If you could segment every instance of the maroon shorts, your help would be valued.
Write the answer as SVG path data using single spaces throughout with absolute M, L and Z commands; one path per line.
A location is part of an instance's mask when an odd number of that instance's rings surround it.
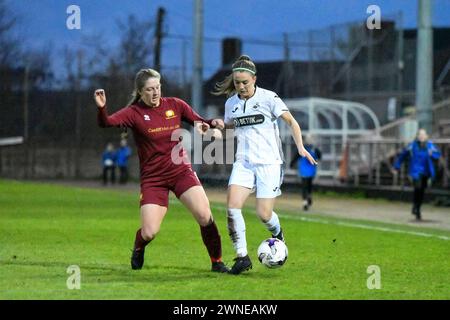
M 141 183 L 140 206 L 147 204 L 156 204 L 161 206 L 168 207 L 168 202 L 169 190 L 173 192 L 178 199 L 185 191 L 194 186 L 201 186 L 201 183 L 198 178 L 196 174 L 192 169 L 189 169 L 183 172 L 182 172 L 175 177 L 163 182 L 145 182 L 145 181 Z

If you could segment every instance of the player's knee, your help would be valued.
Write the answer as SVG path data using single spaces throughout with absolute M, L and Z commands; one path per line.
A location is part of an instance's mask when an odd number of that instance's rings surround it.
M 155 229 L 157 228 L 151 227 L 143 227 L 141 231 L 142 235 L 143 238 L 148 241 L 154 239 L 159 231 L 159 230 Z
M 197 215 L 197 220 L 200 226 L 206 226 L 210 224 L 212 220 L 212 215 L 210 211 L 211 210 L 205 210 L 205 211 Z
M 238 209 L 242 208 L 243 203 L 242 202 L 241 200 L 233 197 L 229 197 L 231 198 L 228 198 L 227 205 L 228 208 L 234 208 Z
M 269 221 L 271 218 L 272 214 L 272 210 L 264 209 L 265 208 L 260 208 L 257 210 L 257 214 L 261 222 L 265 223 Z
M 212 220 L 212 216 L 211 211 L 209 208 L 209 205 L 201 210 L 199 210 L 196 212 L 194 212 L 195 218 L 200 226 L 205 227 L 210 224 Z

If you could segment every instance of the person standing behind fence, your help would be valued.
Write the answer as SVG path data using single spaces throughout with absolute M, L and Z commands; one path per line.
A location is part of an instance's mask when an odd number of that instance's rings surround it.
M 439 159 L 441 155 L 440 151 L 436 147 L 429 138 L 425 129 L 419 129 L 416 139 L 407 146 L 399 155 L 394 163 L 394 169 L 398 171 L 401 167 L 402 162 L 409 158 L 409 175 L 412 180 L 414 188 L 412 214 L 416 216 L 416 220 L 421 220 L 421 206 L 423 201 L 424 193 L 430 179 L 434 179 L 435 175 L 435 169 L 433 163 L 433 159 Z
M 302 188 L 303 208 L 306 212 L 312 204 L 313 181 L 316 175 L 317 171 L 317 166 L 310 163 L 310 161 L 306 158 L 301 156 L 297 153 L 291 162 L 290 167 L 294 166 L 295 162 L 297 162 L 298 170 L 298 175 L 301 179 L 302 183 Z M 313 158 L 317 161 L 321 160 L 321 150 L 313 146 L 313 140 L 311 135 L 307 135 L 305 138 L 305 149 L 310 153 Z
M 119 182 L 122 184 L 126 184 L 128 180 L 128 160 L 131 155 L 131 149 L 127 144 L 127 140 L 123 138 L 120 142 L 120 147 L 117 152 L 116 155 L 117 161 L 117 165 L 119 169 L 120 175 Z
M 106 146 L 105 150 L 102 155 L 103 175 L 103 184 L 107 186 L 108 180 L 108 176 L 111 183 L 114 184 L 115 182 L 115 174 L 116 158 L 116 154 L 114 149 L 114 145 L 112 143 L 108 143 Z

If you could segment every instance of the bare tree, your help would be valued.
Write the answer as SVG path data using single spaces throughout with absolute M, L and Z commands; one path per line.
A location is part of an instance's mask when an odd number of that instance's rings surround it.
M 0 0 L 0 66 L 14 65 L 16 61 L 16 57 L 19 55 L 20 51 L 19 46 L 19 42 L 11 36 L 11 31 L 12 31 L 17 22 L 17 18 L 9 9 L 6 4 L 6 0 Z
M 119 55 L 116 60 L 123 69 L 126 75 L 132 75 L 142 68 L 150 65 L 152 54 L 152 32 L 153 23 L 146 21 L 140 21 L 133 15 L 129 15 L 126 22 L 118 21 L 118 26 L 123 32 L 119 48 Z

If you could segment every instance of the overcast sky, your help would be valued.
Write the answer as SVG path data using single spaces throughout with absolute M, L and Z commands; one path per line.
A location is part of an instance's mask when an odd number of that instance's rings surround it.
M 332 25 L 358 21 L 363 22 L 368 16 L 367 7 L 372 4 L 380 6 L 382 18 L 390 17 L 402 12 L 404 28 L 416 27 L 417 13 L 417 0 L 317 0 L 313 1 L 293 0 L 282 0 L 278 1 L 268 0 L 249 1 L 243 0 L 204 0 L 204 33 L 206 37 L 219 38 L 234 36 L 241 37 L 244 41 L 244 51 L 252 55 L 255 60 L 266 60 L 281 59 L 283 51 L 281 47 L 250 46 L 245 44 L 245 39 L 260 39 L 281 40 L 283 33 L 325 28 Z M 17 30 L 26 46 L 41 48 L 51 46 L 54 53 L 53 61 L 57 67 L 61 56 L 61 48 L 66 44 L 76 49 L 83 37 L 101 34 L 103 40 L 111 47 L 118 43 L 120 32 L 116 20 L 125 20 L 130 13 L 141 19 L 154 20 L 158 7 L 163 6 L 167 11 L 165 29 L 168 34 L 192 35 L 193 0 L 21 0 L 6 0 L 9 5 L 20 18 Z M 163 43 L 163 51 L 162 64 L 168 66 L 181 66 L 181 41 L 176 39 L 165 39 Z M 221 60 L 220 42 L 205 42 L 205 76 L 209 75 L 220 66 Z M 433 26 L 450 26 L 450 0 L 433 0 Z M 81 8 L 81 30 L 68 30 L 66 26 L 67 7 L 73 4 Z M 188 45 L 188 61 L 192 56 L 192 49 Z

